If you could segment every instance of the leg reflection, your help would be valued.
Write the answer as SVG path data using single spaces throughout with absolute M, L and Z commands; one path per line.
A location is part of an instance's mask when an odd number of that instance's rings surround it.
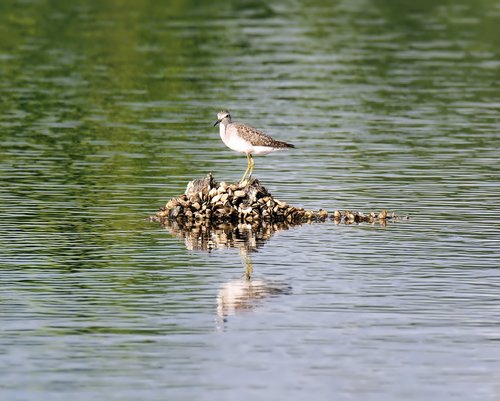
M 251 252 L 244 248 L 240 248 L 240 253 L 245 269 L 244 276 L 238 280 L 230 281 L 222 284 L 219 290 L 217 298 L 217 314 L 219 323 L 227 322 L 227 317 L 233 315 L 253 310 L 268 298 L 290 293 L 291 287 L 285 283 L 254 278 L 253 273 L 253 262 Z M 218 328 L 222 328 L 221 323 Z

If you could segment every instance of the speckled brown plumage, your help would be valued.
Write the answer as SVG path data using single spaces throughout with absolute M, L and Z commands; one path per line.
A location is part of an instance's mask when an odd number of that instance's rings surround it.
M 242 123 L 235 122 L 227 125 L 226 129 L 229 132 L 236 131 L 239 136 L 243 139 L 249 142 L 254 146 L 263 146 L 277 148 L 277 149 L 284 148 L 294 148 L 295 146 L 291 144 L 281 141 L 276 140 L 264 133 L 252 127 Z

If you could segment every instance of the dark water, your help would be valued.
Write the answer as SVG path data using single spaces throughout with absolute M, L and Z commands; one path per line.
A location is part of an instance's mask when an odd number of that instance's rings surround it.
M 0 396 L 6 400 L 138 400 L 253 400 L 257 399 L 326 400 L 497 400 L 500 396 L 500 148 L 500 4 L 496 1 L 284 1 L 272 3 L 251 0 L 242 2 L 10 1 L 0 3 L 0 305 Z M 230 108 L 235 119 L 245 121 L 297 146 L 294 151 L 257 158 L 255 174 L 276 197 L 305 208 L 371 210 L 383 208 L 410 215 L 412 219 L 383 226 L 315 224 L 281 230 L 259 237 L 245 226 L 210 234 L 210 248 L 187 234 L 171 232 L 146 219 L 170 198 L 183 192 L 187 181 L 212 171 L 219 180 L 238 180 L 245 168 L 246 159 L 225 148 L 212 125 L 220 108 Z M 244 276 L 253 267 L 250 281 Z

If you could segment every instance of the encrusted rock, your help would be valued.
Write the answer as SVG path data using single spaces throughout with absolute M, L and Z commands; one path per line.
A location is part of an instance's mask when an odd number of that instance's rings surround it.
M 211 198 L 212 198 L 217 195 L 217 189 L 215 188 L 211 188 L 208 193 L 208 197 Z
M 210 203 L 216 204 L 214 203 L 216 203 L 221 199 L 221 195 L 219 194 L 215 195 L 210 201 Z
M 216 224 L 245 222 L 254 224 L 273 224 L 283 222 L 291 225 L 314 221 L 325 221 L 330 214 L 325 210 L 313 211 L 290 205 L 286 202 L 276 199 L 255 178 L 249 182 L 229 184 L 225 182 L 217 183 L 212 175 L 208 174 L 206 178 L 194 180 L 188 183 L 185 193 L 168 201 L 166 205 L 150 218 L 165 225 L 167 221 L 176 221 L 186 227 L 197 224 Z M 373 212 L 367 213 L 335 210 L 331 215 L 331 219 L 336 223 L 355 224 L 363 222 L 384 224 L 388 219 L 402 219 L 393 213 L 383 210 L 377 213 Z
M 235 199 L 236 198 L 241 198 L 246 196 L 246 192 L 242 190 L 236 190 L 233 195 Z

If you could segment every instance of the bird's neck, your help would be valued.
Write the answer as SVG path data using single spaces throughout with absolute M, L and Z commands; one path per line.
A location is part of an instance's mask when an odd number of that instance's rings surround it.
M 221 122 L 219 125 L 219 130 L 220 136 L 224 141 L 226 129 L 226 124 L 225 124 Z
M 227 124 L 228 126 L 231 122 L 230 118 L 225 118 L 220 122 L 219 126 L 219 130 L 221 138 L 224 139 L 225 137 Z

